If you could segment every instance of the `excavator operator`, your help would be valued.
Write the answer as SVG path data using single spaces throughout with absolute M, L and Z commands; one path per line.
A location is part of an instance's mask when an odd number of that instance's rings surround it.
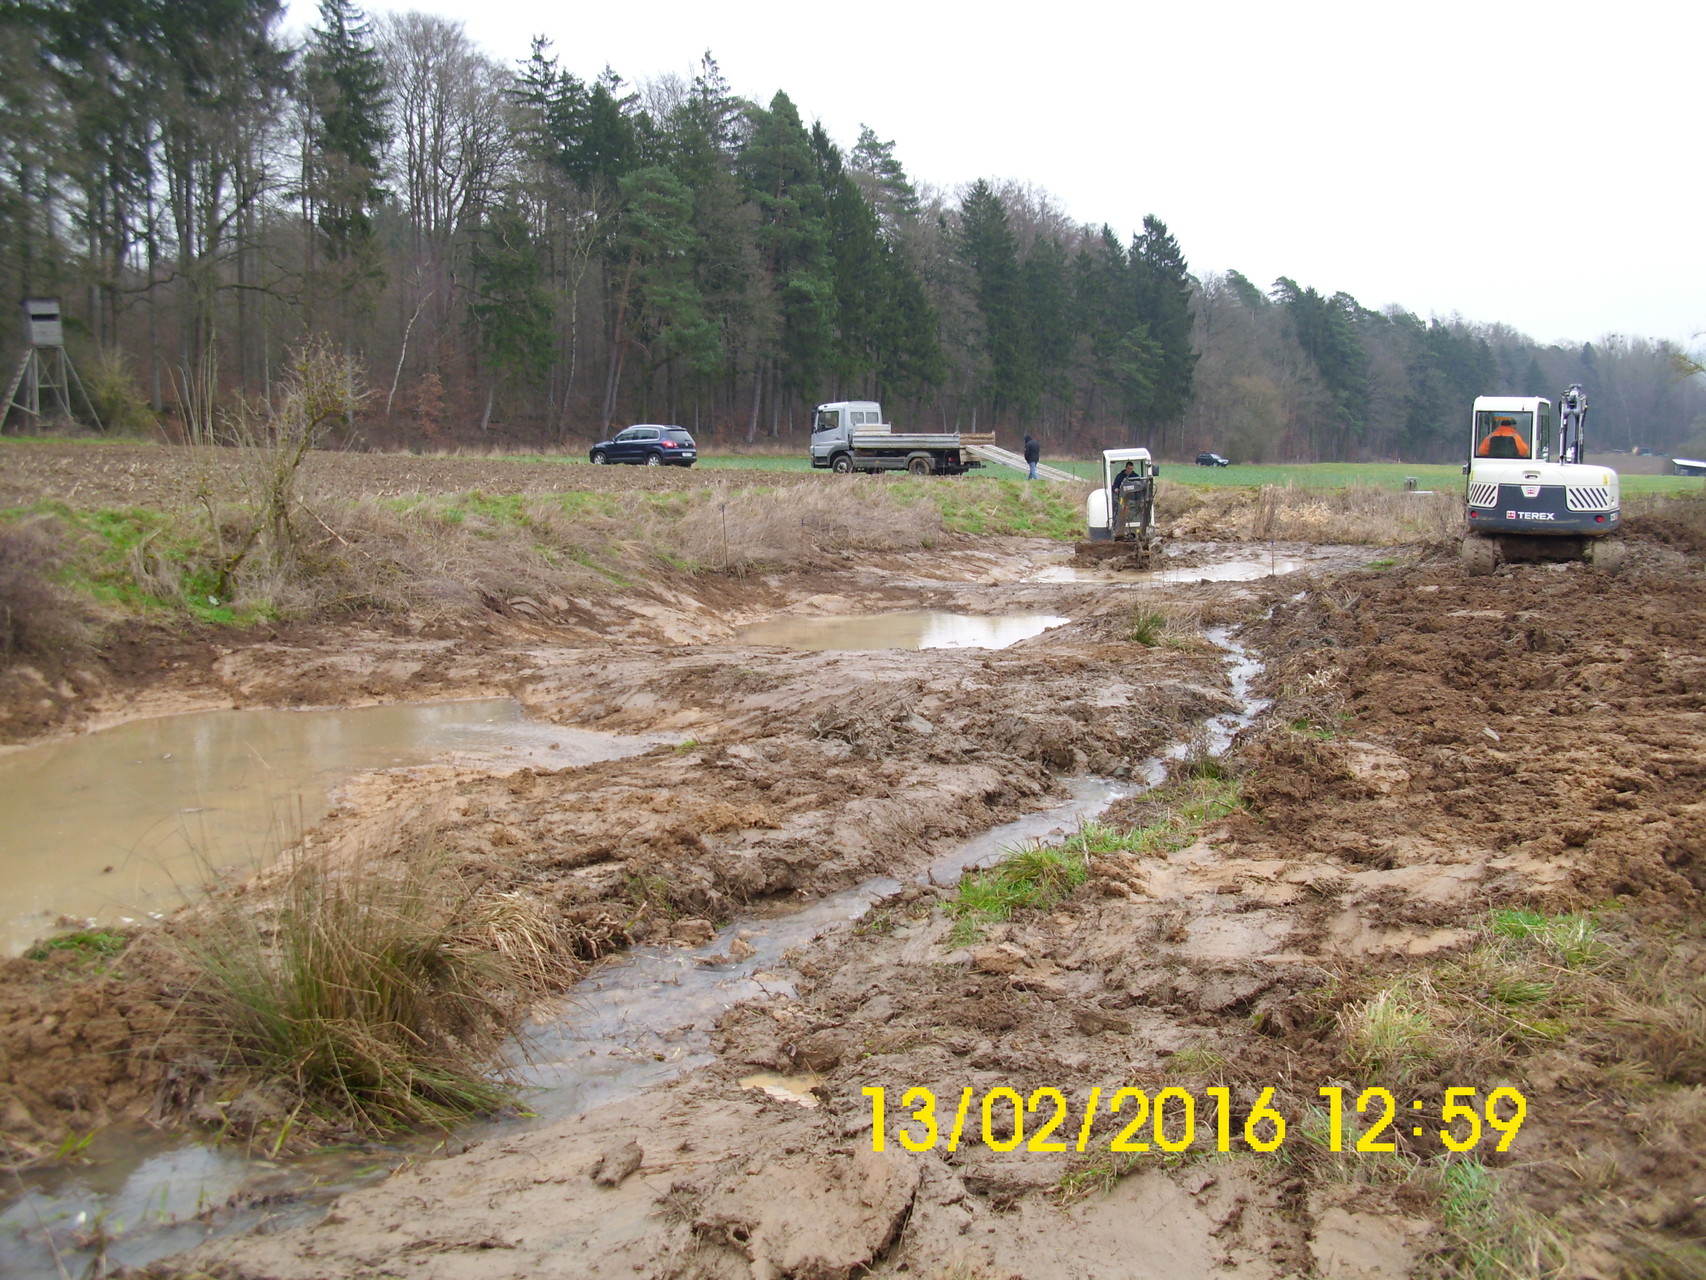
M 1516 428 L 1514 420 L 1509 418 L 1498 418 L 1493 430 L 1481 441 L 1476 450 L 1476 456 L 1486 458 L 1507 458 L 1525 459 L 1530 457 L 1529 445 Z

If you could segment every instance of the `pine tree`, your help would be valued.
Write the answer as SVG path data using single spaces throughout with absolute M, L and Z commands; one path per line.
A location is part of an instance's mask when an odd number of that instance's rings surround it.
M 849 169 L 868 178 L 869 194 L 881 225 L 890 234 L 902 223 L 917 217 L 920 207 L 917 192 L 894 153 L 895 144 L 892 140 L 880 141 L 870 127 L 862 124 L 859 138 L 849 157 Z
M 700 239 L 692 227 L 693 201 L 689 188 L 666 166 L 648 166 L 626 175 L 620 184 L 622 215 L 618 246 L 632 275 L 630 312 L 623 340 L 645 348 L 653 371 L 672 359 L 681 359 L 697 374 L 711 373 L 721 357 L 716 329 L 707 318 L 693 270 Z
M 523 212 L 511 203 L 492 209 L 476 238 L 471 257 L 475 294 L 468 311 L 478 331 L 479 346 L 492 371 L 482 429 L 488 424 L 500 376 L 534 387 L 551 365 L 553 341 L 553 312 L 544 290 L 539 249 Z
M 1068 403 L 1071 397 L 1071 361 L 1074 343 L 1071 282 L 1065 249 L 1058 240 L 1051 237 L 1037 240 L 1022 266 L 1022 295 L 1031 348 L 1034 352 L 1040 391 Z
M 313 30 L 306 61 L 305 80 L 311 116 L 309 130 L 310 170 L 306 178 L 316 206 L 316 218 L 329 258 L 343 267 L 341 287 L 346 293 L 372 268 L 366 261 L 371 246 L 373 212 L 386 194 L 380 180 L 381 157 L 390 137 L 386 117 L 388 103 L 383 68 L 367 17 L 349 0 L 320 0 L 321 25 Z
M 522 150 L 531 159 L 561 173 L 569 173 L 580 122 L 587 108 L 587 87 L 573 75 L 561 69 L 557 57 L 550 53 L 551 41 L 543 36 L 532 37 L 529 57 L 521 63 L 511 98 L 516 104 Z
M 963 199 L 960 211 L 958 242 L 959 255 L 974 277 L 977 303 L 984 325 L 984 344 L 990 368 L 986 392 L 996 421 L 1015 416 L 1021 424 L 1029 422 L 1037 410 L 1039 391 L 1035 357 L 1023 311 L 1022 283 L 1015 239 L 1004 204 L 986 181 L 978 180 Z
M 1138 313 L 1159 356 L 1152 393 L 1144 417 L 1160 446 L 1168 444 L 1167 430 L 1181 423 L 1192 396 L 1194 370 L 1197 360 L 1193 347 L 1192 281 L 1181 250 L 1163 222 L 1151 215 L 1143 219 L 1143 231 L 1134 241 L 1129 260 Z
M 757 242 L 780 323 L 778 350 L 782 386 L 790 391 L 811 397 L 827 371 L 832 353 L 835 295 L 829 252 L 825 194 L 810 139 L 790 98 L 778 91 L 768 109 L 752 108 L 751 132 L 740 159 L 758 216 Z
M 1329 298 L 1284 276 L 1275 284 L 1274 297 L 1283 309 L 1294 339 L 1311 361 L 1332 396 L 1335 408 L 1333 422 L 1319 424 L 1313 444 L 1318 457 L 1344 457 L 1351 442 L 1360 436 L 1369 400 L 1368 359 L 1357 327 L 1362 310 L 1353 297 L 1341 292 Z

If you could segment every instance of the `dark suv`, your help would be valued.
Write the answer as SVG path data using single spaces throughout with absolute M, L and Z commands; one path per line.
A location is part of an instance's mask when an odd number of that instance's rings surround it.
M 1204 452 L 1198 454 L 1195 460 L 1197 466 L 1225 467 L 1230 465 L 1229 459 L 1216 453 L 1210 452 Z
M 653 466 L 666 465 L 691 466 L 697 459 L 696 445 L 689 432 L 677 426 L 644 424 L 627 427 L 611 440 L 596 443 L 589 452 L 590 461 L 597 465 L 622 463 Z

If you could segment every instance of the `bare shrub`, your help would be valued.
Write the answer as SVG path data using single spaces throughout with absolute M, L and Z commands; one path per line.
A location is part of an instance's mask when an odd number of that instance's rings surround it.
M 135 433 L 147 431 L 156 426 L 156 421 L 141 393 L 132 361 L 124 351 L 115 347 L 102 347 L 84 369 L 82 380 L 85 391 L 103 429 L 110 433 Z
M 214 543 L 217 598 L 229 599 L 234 583 L 256 552 L 273 579 L 288 577 L 297 550 L 299 509 L 298 475 L 304 461 L 337 425 L 349 418 L 367 395 L 355 363 L 316 339 L 297 350 L 277 391 L 268 399 L 239 405 L 211 428 L 198 421 L 195 438 L 205 446 L 208 441 L 236 450 L 238 499 L 248 520 L 246 529 L 227 546 L 221 506 L 227 500 L 225 472 L 218 457 L 204 453 L 199 461 L 195 497 L 204 510 Z
M 45 656 L 83 639 L 87 623 L 68 595 L 51 578 L 61 559 L 53 522 L 0 522 L 0 660 Z

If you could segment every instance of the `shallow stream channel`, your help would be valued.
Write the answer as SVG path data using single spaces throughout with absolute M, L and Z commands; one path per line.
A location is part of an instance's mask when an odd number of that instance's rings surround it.
M 216 1236 L 313 1221 L 337 1195 L 383 1178 L 403 1161 L 427 1159 L 452 1145 L 438 1133 L 278 1160 L 146 1130 L 99 1133 L 84 1153 L 92 1165 L 15 1174 L 0 1219 L 0 1275 L 52 1277 L 93 1275 L 112 1265 L 142 1266 Z M 796 979 L 786 954 L 850 924 L 905 885 L 899 878 L 879 877 L 807 904 L 758 911 L 729 923 L 698 948 L 636 947 L 597 966 L 549 1015 L 538 1015 L 515 1042 L 512 1062 L 529 1113 L 471 1125 L 454 1135 L 454 1149 L 494 1136 L 513 1139 L 527 1129 L 636 1094 L 712 1061 L 711 1034 L 719 1015 L 739 1001 L 792 991 Z M 1028 842 L 1046 839 L 1165 779 L 1169 762 L 1201 749 L 1218 756 L 1268 704 L 1250 695 L 1261 664 L 1223 628 L 1207 633 L 1223 649 L 1238 710 L 1212 718 L 1191 742 L 1180 742 L 1123 781 L 1092 777 L 1067 780 L 1070 800 L 987 831 L 909 876 L 911 882 L 946 884 Z M 571 751 L 645 749 L 650 739 L 618 739 L 525 722 L 511 703 L 456 703 L 461 720 L 434 742 L 433 753 L 500 747 L 518 754 L 551 750 L 555 764 L 576 763 Z M 152 737 L 164 721 L 145 732 L 137 725 L 112 756 L 127 768 L 189 751 L 188 739 Z M 172 822 L 171 813 L 232 803 L 204 780 L 199 796 L 175 795 L 154 822 Z M 207 746 L 213 756 L 243 760 L 248 748 Z M 382 752 L 366 766 L 394 767 L 411 762 Z M 98 791 L 105 773 L 92 765 L 82 786 Z M 752 1087 L 787 1090 L 788 1082 L 753 1076 Z M 46 768 L 21 765 L 20 753 L 0 758 L 0 769 Z M 788 644 L 785 640 L 742 637 L 745 643 Z M 133 787 L 147 793 L 155 784 L 136 781 Z

